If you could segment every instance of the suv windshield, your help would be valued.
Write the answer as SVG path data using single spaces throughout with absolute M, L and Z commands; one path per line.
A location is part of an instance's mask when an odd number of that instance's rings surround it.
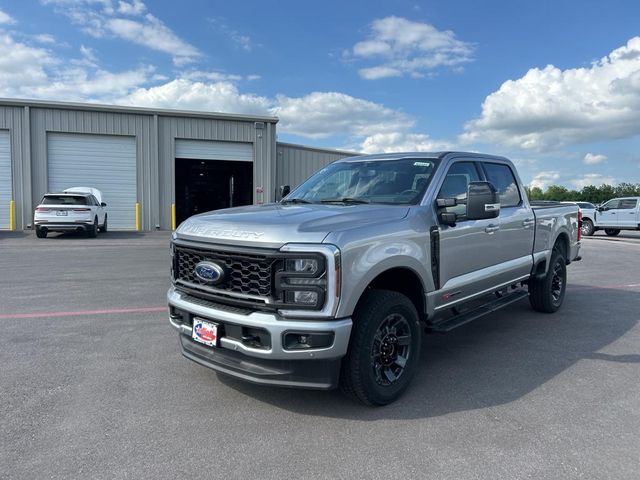
M 439 160 L 429 159 L 411 158 L 413 159 L 340 162 L 334 163 L 317 172 L 284 199 L 282 203 L 342 203 L 346 204 L 367 203 L 390 204 L 417 204 L 422 197 Z
M 45 195 L 42 201 L 42 204 L 47 205 L 88 205 L 87 197 L 83 196 L 59 195 Z

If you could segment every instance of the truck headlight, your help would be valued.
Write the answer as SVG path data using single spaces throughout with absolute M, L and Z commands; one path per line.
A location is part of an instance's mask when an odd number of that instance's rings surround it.
M 279 270 L 275 275 L 275 288 L 279 301 L 279 313 L 286 317 L 306 318 L 323 317 L 329 317 L 335 313 L 340 294 L 341 274 L 340 250 L 333 245 L 299 244 L 287 244 L 280 249 L 285 254 Z
M 295 258 L 287 258 L 284 262 L 283 269 L 276 274 L 276 283 L 277 287 L 282 293 L 282 302 L 288 306 L 297 307 L 302 307 L 313 310 L 322 308 L 324 302 L 326 290 L 325 260 L 323 256 L 316 254 L 309 254 Z

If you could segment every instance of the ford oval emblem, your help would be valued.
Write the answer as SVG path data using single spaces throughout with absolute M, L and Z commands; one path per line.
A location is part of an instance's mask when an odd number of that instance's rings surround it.
M 195 267 L 194 272 L 197 278 L 203 282 L 208 284 L 212 284 L 219 283 L 223 279 L 225 272 L 222 266 L 212 262 L 207 261 L 203 261 L 198 263 Z

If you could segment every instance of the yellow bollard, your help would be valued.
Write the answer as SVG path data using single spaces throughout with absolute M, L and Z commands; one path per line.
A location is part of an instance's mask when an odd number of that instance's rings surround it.
M 171 206 L 171 225 L 172 231 L 175 231 L 176 229 L 176 207 L 175 203 L 172 203 Z
M 140 203 L 136 203 L 135 206 L 135 221 L 136 231 L 140 231 Z
M 12 231 L 16 230 L 15 229 L 15 201 L 11 200 L 9 203 L 10 212 L 9 213 L 9 229 Z

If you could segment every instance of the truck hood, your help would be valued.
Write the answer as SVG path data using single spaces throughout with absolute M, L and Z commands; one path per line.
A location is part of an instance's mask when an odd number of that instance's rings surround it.
M 329 233 L 402 219 L 408 214 L 409 208 L 405 206 L 370 205 L 272 204 L 242 207 L 219 210 L 191 217 L 182 223 L 176 231 L 176 238 L 181 239 L 222 244 L 279 248 L 286 243 L 321 243 Z

